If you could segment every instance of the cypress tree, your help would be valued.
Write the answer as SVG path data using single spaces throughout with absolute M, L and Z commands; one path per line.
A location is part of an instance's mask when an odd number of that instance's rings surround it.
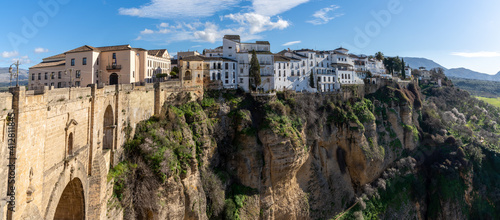
M 401 70 L 402 74 L 402 78 L 403 80 L 406 79 L 405 64 L 404 59 L 402 59 L 402 63 L 401 68 L 402 66 L 402 72 Z
M 310 76 L 309 80 L 309 84 L 311 88 L 315 88 L 314 79 L 314 75 L 312 70 Z
M 259 85 L 260 87 L 261 81 L 260 70 L 260 66 L 255 50 L 253 50 L 252 53 L 252 57 L 251 57 L 249 74 L 251 78 L 252 79 L 253 79 L 252 87 L 253 87 L 255 91 Z

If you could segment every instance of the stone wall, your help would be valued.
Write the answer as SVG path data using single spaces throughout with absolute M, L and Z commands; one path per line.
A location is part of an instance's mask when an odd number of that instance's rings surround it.
M 0 219 L 2 219 L 6 216 L 7 206 L 7 186 L 8 166 L 7 168 L 8 162 L 8 152 L 9 154 L 8 144 L 7 117 L 8 113 L 12 113 L 12 94 L 8 93 L 0 93 Z
M 85 219 L 102 219 L 106 217 L 106 203 L 109 196 L 107 177 L 109 168 L 120 161 L 123 151 L 122 147 L 128 137 L 132 137 L 137 123 L 159 113 L 162 104 L 181 92 L 189 92 L 194 99 L 203 96 L 202 87 L 182 87 L 180 81 L 135 86 L 131 84 L 108 86 L 100 89 L 96 87 L 51 89 L 47 87 L 38 91 L 25 91 L 24 87 L 11 89 L 11 93 L 0 93 L 0 164 L 0 220 L 7 216 L 6 198 L 7 182 L 7 156 L 8 150 L 6 140 L 6 121 L 7 113 L 17 113 L 17 153 L 15 186 L 16 190 L 16 204 L 12 219 L 23 219 L 27 217 L 34 219 L 52 219 L 56 216 L 71 215 L 72 210 L 66 210 L 63 205 L 58 208 L 61 198 L 68 198 L 67 193 L 63 193 L 67 187 L 83 189 Z

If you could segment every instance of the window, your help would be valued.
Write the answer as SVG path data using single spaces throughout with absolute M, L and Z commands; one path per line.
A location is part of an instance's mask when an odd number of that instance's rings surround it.
M 58 79 L 61 79 L 62 78 L 62 74 L 60 70 L 58 73 Z
M 222 64 L 218 63 L 218 69 L 221 69 L 221 65 Z
M 41 80 L 41 73 L 38 73 L 38 80 Z
M 216 63 L 213 63 L 213 69 L 216 69 Z
M 225 67 L 226 71 L 228 68 L 229 70 L 228 63 L 225 63 Z
M 63 83 L 59 82 L 58 81 L 57 88 L 62 88 L 62 84 Z
M 48 73 L 46 72 L 44 76 L 44 79 L 47 80 L 48 78 Z
M 279 72 L 279 77 L 281 77 L 281 71 L 277 71 Z
M 80 78 L 81 76 L 81 71 L 80 70 L 76 70 L 75 76 L 76 78 Z
M 96 60 L 96 65 L 99 65 L 99 59 Z
M 82 60 L 82 65 L 87 65 L 87 59 L 85 56 Z
M 296 75 L 294 74 L 294 70 L 291 71 L 291 76 L 292 76 Z
M 242 85 L 243 81 L 243 78 L 240 78 L 240 82 Z
M 240 68 L 240 73 L 243 74 L 243 68 Z
M 71 66 L 75 66 L 75 59 L 71 59 Z
M 216 78 L 216 74 L 214 73 L 212 73 L 212 80 L 215 80 Z
M 53 81 L 50 85 L 52 88 L 54 85 Z
M 32 80 L 35 80 L 35 74 L 32 74 Z
M 235 63 L 233 63 L 233 69 L 235 69 Z
M 75 84 L 76 87 L 80 87 L 80 81 L 76 81 Z
M 225 80 L 225 84 L 228 84 L 228 80 Z
M 225 72 L 225 77 L 226 79 L 229 78 L 228 72 Z
M 235 77 L 235 73 L 234 70 L 232 76 L 234 80 Z
M 55 72 L 52 72 L 51 75 L 51 79 L 55 79 Z

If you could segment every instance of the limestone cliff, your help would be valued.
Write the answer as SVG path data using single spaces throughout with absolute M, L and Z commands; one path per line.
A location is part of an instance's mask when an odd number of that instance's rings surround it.
M 428 111 L 418 87 L 412 84 L 402 87 L 396 83 L 366 95 L 355 94 L 348 97 L 328 94 L 308 94 L 280 93 L 275 96 L 250 96 L 233 91 L 217 92 L 207 92 L 204 99 L 188 103 L 189 97 L 179 96 L 177 104 L 164 106 L 161 115 L 137 126 L 135 137 L 127 143 L 124 161 L 112 171 L 109 178 L 114 183 L 113 196 L 108 205 L 109 213 L 124 212 L 123 219 L 317 219 L 373 217 L 377 218 L 400 219 L 414 218 L 457 219 L 464 218 L 470 211 L 463 211 L 464 204 L 472 201 L 471 163 L 464 162 L 466 155 L 460 152 L 460 144 L 448 139 L 440 142 L 428 131 L 426 118 Z M 469 181 L 456 187 L 468 187 L 469 193 L 457 193 L 467 198 L 464 203 L 451 200 L 454 196 L 432 200 L 443 187 L 442 178 L 432 179 L 437 176 L 449 176 L 452 180 L 468 177 Z M 446 146 L 446 151 L 431 149 L 422 157 L 418 153 L 422 146 L 434 145 Z M 120 217 L 109 215 L 111 219 Z

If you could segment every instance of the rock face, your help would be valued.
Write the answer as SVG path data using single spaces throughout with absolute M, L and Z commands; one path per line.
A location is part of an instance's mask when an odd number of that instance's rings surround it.
M 144 123 L 143 129 L 138 128 L 135 139 L 129 143 L 126 160 L 129 170 L 115 177 L 115 203 L 118 199 L 127 219 L 331 219 L 355 204 L 354 213 L 360 214 L 362 210 L 375 207 L 363 203 L 373 197 L 376 203 L 388 198 L 386 194 L 377 194 L 373 188 L 395 187 L 405 192 L 423 181 L 416 173 L 415 159 L 402 156 L 415 151 L 422 137 L 419 121 L 422 102 L 419 90 L 412 83 L 404 89 L 395 83 L 363 97 L 350 97 L 346 100 L 336 95 L 303 94 L 285 93 L 273 98 L 258 98 L 235 94 L 209 93 L 203 100 L 188 103 L 180 101 L 176 106 L 164 106 L 160 118 Z M 378 217 L 390 219 L 427 218 L 428 206 L 425 196 L 411 199 L 401 194 L 392 198 L 398 205 L 383 208 L 390 214 L 379 214 Z M 439 200 L 442 211 L 432 218 L 443 219 L 461 219 L 465 215 L 458 211 L 462 205 L 449 200 Z M 149 190 L 155 203 L 138 202 L 144 199 L 131 192 L 135 189 Z M 131 181 L 131 178 L 143 178 L 145 176 L 156 180 L 142 188 L 144 180 Z M 116 191 L 117 186 L 126 189 Z M 400 181 L 397 176 L 404 176 Z

